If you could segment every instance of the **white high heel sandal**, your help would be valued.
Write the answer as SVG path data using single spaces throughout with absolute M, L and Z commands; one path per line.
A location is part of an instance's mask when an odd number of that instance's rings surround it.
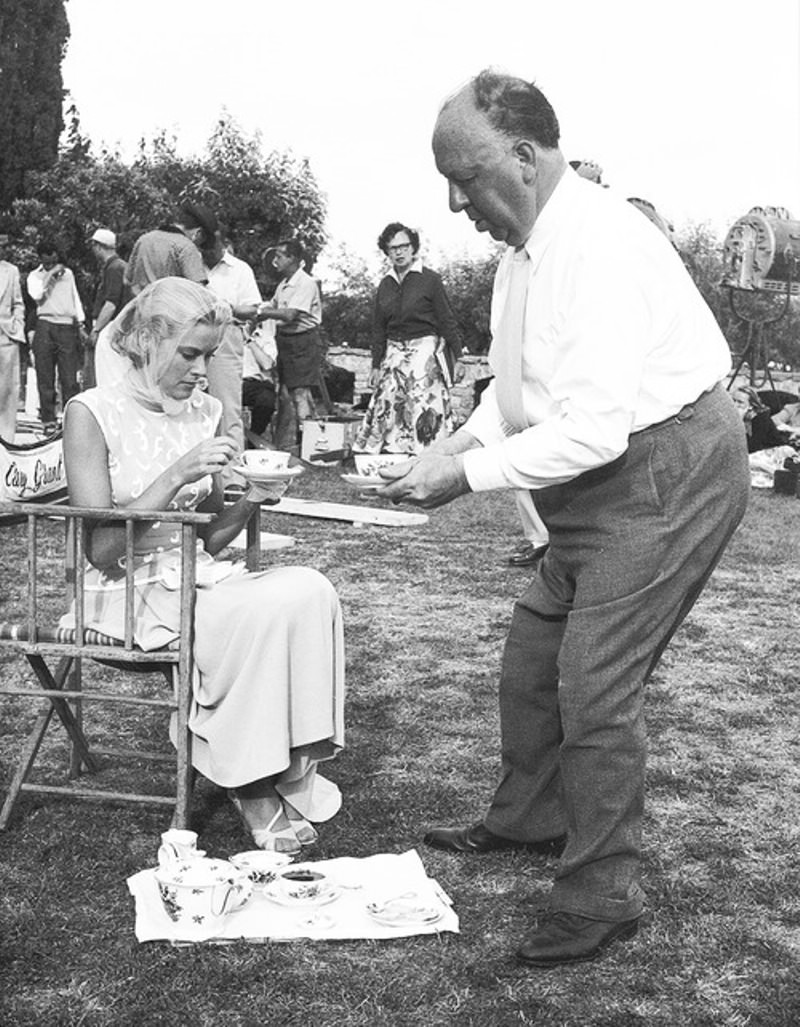
M 281 804 L 268 823 L 264 828 L 253 828 L 247 820 L 239 796 L 231 791 L 229 796 L 244 825 L 251 835 L 256 846 L 260 849 L 292 856 L 298 855 L 301 850 L 301 841 L 295 831 L 291 820 L 288 827 L 277 830 L 273 829 L 275 823 L 285 812 Z M 287 842 L 287 847 L 278 846 L 278 842 Z

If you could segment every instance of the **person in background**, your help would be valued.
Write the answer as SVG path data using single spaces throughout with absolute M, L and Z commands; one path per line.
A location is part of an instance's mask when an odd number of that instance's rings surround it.
M 524 538 L 512 549 L 507 562 L 513 567 L 535 568 L 546 552 L 549 542 L 547 527 L 537 511 L 533 496 L 529 490 L 515 490 L 514 495 Z
M 275 321 L 278 359 L 279 392 L 276 437 L 277 448 L 297 453 L 299 449 L 299 433 L 302 421 L 317 416 L 312 387 L 320 385 L 322 370 L 322 344 L 319 331 L 322 318 L 322 306 L 319 285 L 305 269 L 304 249 L 297 239 L 285 239 L 275 246 L 272 265 L 281 277 L 272 300 L 258 307 L 258 320 Z
M 378 246 L 390 262 L 391 268 L 378 287 L 375 304 L 370 383 L 373 393 L 353 447 L 362 452 L 419 453 L 437 439 L 448 435 L 454 430 L 449 389 L 456 375 L 456 366 L 463 352 L 461 334 L 440 277 L 422 264 L 418 256 L 420 241 L 417 231 L 397 222 L 385 226 L 378 239 Z
M 258 847 L 295 855 L 318 838 L 312 823 L 330 819 L 341 807 L 340 789 L 317 773 L 318 764 L 333 757 L 343 744 L 344 660 L 342 617 L 338 596 L 329 581 L 313 568 L 280 566 L 254 574 L 216 556 L 238 535 L 267 493 L 254 484 L 235 503 L 224 506 L 220 473 L 237 454 L 233 439 L 220 433 L 221 403 L 198 388 L 230 322 L 230 306 L 206 289 L 182 278 L 165 278 L 145 287 L 112 323 L 113 345 L 128 363 L 125 376 L 111 387 L 97 387 L 75 397 L 65 411 L 64 453 L 70 501 L 77 506 L 198 510 L 216 515 L 198 541 L 194 655 L 197 671 L 190 714 L 193 765 L 208 779 L 232 791 L 232 799 Z M 177 638 L 180 615 L 180 555 L 171 525 L 155 522 L 145 526 L 134 538 L 135 644 L 150 652 Z M 86 626 L 122 640 L 125 628 L 125 526 L 100 522 L 87 535 Z M 74 611 L 62 617 L 62 626 L 74 626 Z
M 551 542 L 530 584 L 516 604 L 504 651 L 500 681 L 502 772 L 487 813 L 470 827 L 435 827 L 424 836 L 427 844 L 452 853 L 472 854 L 517 849 L 533 854 L 561 854 L 547 911 L 520 941 L 516 956 L 528 965 L 546 967 L 594 958 L 611 943 L 633 937 L 645 904 L 640 877 L 646 743 L 643 689 L 668 642 L 698 597 L 745 512 L 750 483 L 743 425 L 721 381 L 731 372 L 729 346 L 673 247 L 621 198 L 590 184 L 568 167 L 559 147 L 559 120 L 535 84 L 487 69 L 445 102 L 435 125 L 433 146 L 437 167 L 448 183 L 450 207 L 508 246 L 497 270 L 493 298 L 490 361 L 496 376 L 463 428 L 413 461 L 380 471 L 390 483 L 380 493 L 389 500 L 433 508 L 471 491 L 532 488 Z
M 244 449 L 244 428 L 242 418 L 242 398 L 243 364 L 247 323 L 254 319 L 262 300 L 253 271 L 249 264 L 235 256 L 230 250 L 227 239 L 217 230 L 211 246 L 203 250 L 203 255 L 208 271 L 208 288 L 231 307 L 232 320 L 225 332 L 223 340 L 208 368 L 208 392 L 222 402 L 222 433 L 234 439 L 239 453 Z
M 56 372 L 57 368 L 63 407 L 80 389 L 78 375 L 81 364 L 81 334 L 85 321 L 84 311 L 72 271 L 64 265 L 53 242 L 44 239 L 36 249 L 42 263 L 27 276 L 27 289 L 38 310 L 33 343 L 33 350 L 40 407 L 39 412 L 45 434 L 50 434 L 56 430 Z
M 131 297 L 130 292 L 125 283 L 126 262 L 118 256 L 116 248 L 117 242 L 115 232 L 102 227 L 95 230 L 91 238 L 91 248 L 100 269 L 100 276 L 97 284 L 92 311 L 92 325 L 84 355 L 83 376 L 83 388 L 93 388 L 96 384 L 94 354 L 99 335 L 116 316 Z
M 202 259 L 201 250 L 212 246 L 218 225 L 215 215 L 204 205 L 187 200 L 181 204 L 174 220 L 142 235 L 135 242 L 126 270 L 125 281 L 134 296 L 150 283 L 168 276 L 183 277 L 201 284 L 208 283 L 208 270 Z
M 678 249 L 675 237 L 674 226 L 664 216 L 660 214 L 651 201 L 637 197 L 628 197 L 626 201 L 638 210 L 666 236 L 674 248 Z
M 264 440 L 277 406 L 275 384 L 276 352 L 273 322 L 264 321 L 247 336 L 244 352 L 243 362 L 242 405 L 250 409 L 250 435 Z
M 25 311 L 18 267 L 6 259 L 9 238 L 7 234 L 0 234 L 0 440 L 13 443 L 16 430 L 16 420 L 19 388 L 20 346 L 25 345 Z

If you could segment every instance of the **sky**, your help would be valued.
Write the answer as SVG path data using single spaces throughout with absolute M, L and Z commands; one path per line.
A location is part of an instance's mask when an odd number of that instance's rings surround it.
M 327 201 L 330 250 L 341 244 L 370 261 L 377 257 L 376 238 L 386 222 L 399 220 L 419 229 L 428 254 L 478 253 L 488 245 L 463 215 L 449 212 L 445 181 L 436 172 L 429 143 L 440 102 L 487 65 L 536 82 L 558 112 L 565 158 L 596 160 L 613 190 L 649 199 L 677 228 L 706 221 L 722 238 L 730 225 L 754 205 L 783 206 L 800 219 L 800 0 L 541 0 L 294 0 L 135 0 L 67 0 L 71 36 L 63 69 L 64 82 L 79 110 L 83 133 L 132 157 L 138 140 L 164 129 L 176 136 L 180 153 L 201 153 L 220 112 L 225 108 L 248 135 L 260 131 L 264 150 L 287 150 L 308 159 Z

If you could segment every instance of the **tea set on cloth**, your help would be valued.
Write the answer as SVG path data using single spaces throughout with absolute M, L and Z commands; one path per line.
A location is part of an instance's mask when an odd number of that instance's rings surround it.
M 289 855 L 261 850 L 239 853 L 227 860 L 209 858 L 198 848 L 195 832 L 172 830 L 162 834 L 158 868 L 143 870 L 126 880 L 135 902 L 135 932 L 138 942 L 164 940 L 176 943 L 206 942 L 223 943 L 241 939 L 253 941 L 280 941 L 304 938 L 320 940 L 381 939 L 459 931 L 459 922 L 448 896 L 427 874 L 416 849 L 400 854 L 378 854 L 363 858 L 345 857 L 293 864 Z

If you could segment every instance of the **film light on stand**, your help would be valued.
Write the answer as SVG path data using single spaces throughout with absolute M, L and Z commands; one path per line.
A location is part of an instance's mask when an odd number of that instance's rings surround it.
M 796 295 L 800 292 L 800 221 L 794 220 L 784 207 L 753 207 L 747 214 L 739 218 L 728 231 L 723 248 L 723 273 L 721 284 L 734 289 L 752 292 L 766 292 Z

